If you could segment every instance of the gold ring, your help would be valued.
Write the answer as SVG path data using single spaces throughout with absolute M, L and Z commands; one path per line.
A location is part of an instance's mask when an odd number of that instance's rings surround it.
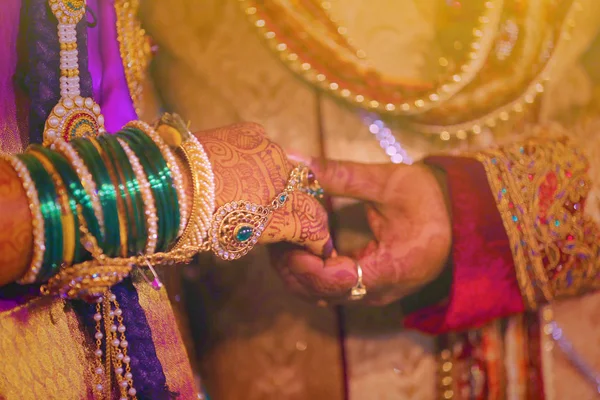
M 367 293 L 367 289 L 363 282 L 363 273 L 362 268 L 358 262 L 355 262 L 357 270 L 357 280 L 356 285 L 351 288 L 350 296 L 350 300 L 355 301 L 361 300 Z

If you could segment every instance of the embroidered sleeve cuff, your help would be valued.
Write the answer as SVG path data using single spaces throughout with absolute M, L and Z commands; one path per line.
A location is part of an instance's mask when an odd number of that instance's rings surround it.
M 475 158 L 459 157 L 431 157 L 425 161 L 446 171 L 453 223 L 452 282 L 448 298 L 443 303 L 421 309 L 405 317 L 405 326 L 434 334 L 467 329 L 481 325 L 493 319 L 524 311 L 524 306 L 515 271 L 510 242 L 490 186 L 484 165 Z

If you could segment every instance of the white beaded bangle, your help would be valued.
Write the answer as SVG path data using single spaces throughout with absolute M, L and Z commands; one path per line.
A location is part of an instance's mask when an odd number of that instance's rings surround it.
M 32 218 L 33 238 L 33 253 L 31 263 L 25 275 L 16 282 L 20 284 L 30 284 L 35 282 L 42 265 L 45 252 L 45 232 L 44 221 L 39 201 L 37 189 L 30 175 L 29 171 L 23 162 L 15 156 L 11 155 L 2 155 L 2 159 L 9 163 L 16 172 L 21 181 L 27 197 Z
M 145 250 L 145 254 L 152 254 L 155 252 L 158 238 L 158 220 L 156 206 L 155 202 L 149 182 L 138 158 L 126 142 L 120 139 L 117 139 L 126 154 L 129 161 L 133 169 L 135 177 L 138 181 L 144 205 L 144 215 L 146 215 L 147 233 L 147 240 Z
M 50 147 L 65 157 L 74 169 L 86 192 L 90 197 L 93 210 L 99 225 L 102 236 L 103 238 L 105 235 L 105 221 L 102 207 L 98 193 L 96 184 L 88 168 L 75 149 L 67 142 L 61 139 L 57 139 Z

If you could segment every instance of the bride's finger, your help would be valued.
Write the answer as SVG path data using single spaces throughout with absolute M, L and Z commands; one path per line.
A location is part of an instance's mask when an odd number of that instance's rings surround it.
M 259 242 L 263 244 L 281 242 L 290 242 L 304 247 L 315 255 L 323 257 L 329 257 L 333 250 L 333 246 L 328 225 L 328 216 L 326 211 L 315 198 L 304 193 L 298 192 L 293 192 L 284 206 L 274 212 Z

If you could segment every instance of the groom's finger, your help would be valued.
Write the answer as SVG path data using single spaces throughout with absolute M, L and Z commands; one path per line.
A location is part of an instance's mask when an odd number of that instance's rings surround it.
M 314 159 L 310 165 L 317 179 L 328 195 L 354 198 L 360 200 L 372 202 L 378 202 L 382 201 L 387 182 L 395 169 L 403 167 L 393 164 L 367 164 L 344 161 L 337 161 L 322 159 Z

